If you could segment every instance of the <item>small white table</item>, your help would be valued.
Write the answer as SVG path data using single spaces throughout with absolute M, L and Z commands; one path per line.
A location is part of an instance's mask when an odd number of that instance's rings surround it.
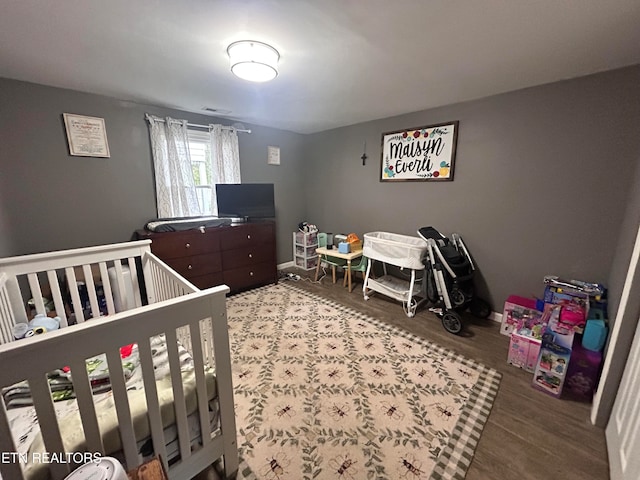
M 347 261 L 346 271 L 345 274 L 347 278 L 349 292 L 352 292 L 351 261 L 362 256 L 362 250 L 359 250 L 348 253 L 340 253 L 337 248 L 332 249 L 328 249 L 325 247 L 320 247 L 315 250 L 318 255 L 315 277 L 316 282 L 318 279 L 322 257 L 325 256 L 343 259 Z M 332 281 L 335 283 L 335 273 Z

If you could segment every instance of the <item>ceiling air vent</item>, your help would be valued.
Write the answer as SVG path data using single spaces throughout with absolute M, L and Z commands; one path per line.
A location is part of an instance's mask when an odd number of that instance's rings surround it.
M 201 109 L 207 112 L 216 114 L 221 115 L 226 115 L 231 113 L 231 110 L 218 108 L 206 107 L 204 107 Z

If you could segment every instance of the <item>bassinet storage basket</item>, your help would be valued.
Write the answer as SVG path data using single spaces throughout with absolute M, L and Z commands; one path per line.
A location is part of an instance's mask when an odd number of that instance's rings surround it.
M 377 292 L 403 302 L 404 311 L 408 317 L 414 317 L 418 302 L 413 298 L 416 291 L 416 271 L 424 270 L 423 258 L 428 248 L 428 243 L 422 238 L 386 232 L 371 232 L 364 235 L 363 255 L 368 258 L 369 263 L 363 288 L 364 299 L 368 301 L 369 295 L 372 291 Z M 372 261 L 378 261 L 402 268 L 411 269 L 411 275 L 409 281 L 386 274 L 377 278 L 371 278 Z

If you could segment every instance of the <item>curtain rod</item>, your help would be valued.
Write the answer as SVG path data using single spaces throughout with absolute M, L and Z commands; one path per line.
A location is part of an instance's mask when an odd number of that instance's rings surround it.
M 228 126 L 222 126 L 222 129 L 227 130 L 236 130 L 237 132 L 249 134 L 253 132 L 249 129 L 238 129 L 234 127 Z M 194 124 L 187 121 L 187 126 L 190 127 L 204 128 L 209 129 L 211 125 Z M 161 122 L 166 123 L 165 119 L 154 117 L 156 122 L 157 121 Z M 145 115 L 148 121 L 151 116 L 150 114 L 145 114 Z M 176 120 L 177 124 L 182 122 Z

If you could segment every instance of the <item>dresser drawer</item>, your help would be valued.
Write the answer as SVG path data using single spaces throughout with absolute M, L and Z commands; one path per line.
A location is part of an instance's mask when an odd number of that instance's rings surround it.
M 161 236 L 157 236 L 151 237 L 152 241 L 151 248 L 153 253 L 164 260 L 169 259 L 215 252 L 219 252 L 220 248 L 219 239 L 217 235 L 211 235 L 203 234 L 198 231 L 186 234 L 180 233 L 166 233 Z
M 197 255 L 193 255 L 188 257 L 174 258 L 167 259 L 166 262 L 179 273 L 186 278 L 221 271 L 222 267 L 220 252 L 213 253 Z
M 261 244 L 274 241 L 275 235 L 273 224 L 250 224 L 235 226 L 222 232 L 220 237 L 221 247 L 222 250 L 230 250 L 248 246 Z
M 194 284 L 198 289 L 204 289 L 223 284 L 223 275 L 221 271 L 219 272 L 213 273 L 191 277 L 186 277 L 188 281 Z
M 268 262 L 275 262 L 275 258 L 274 255 L 275 251 L 273 243 L 262 243 L 253 246 L 225 251 L 222 252 L 222 268 L 226 270 L 254 265 L 259 263 Z
M 271 262 L 267 262 L 245 267 L 226 270 L 223 273 L 223 282 L 229 286 L 232 291 L 236 291 L 260 285 L 276 282 L 277 276 L 275 263 Z

